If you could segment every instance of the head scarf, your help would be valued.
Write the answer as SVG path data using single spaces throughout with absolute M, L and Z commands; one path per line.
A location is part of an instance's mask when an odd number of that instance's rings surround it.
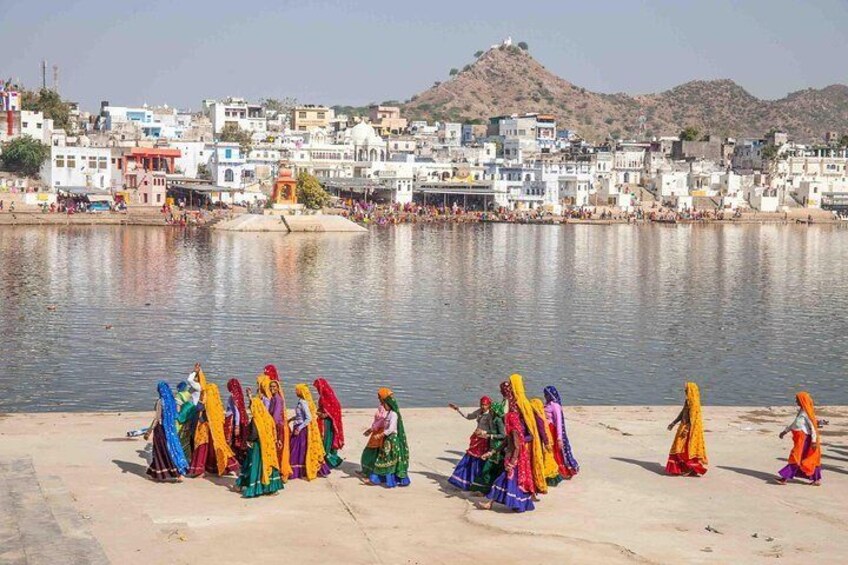
M 504 418 L 505 412 L 505 401 L 500 402 L 492 404 L 491 409 L 496 418 Z
M 285 401 L 282 390 L 282 385 L 277 381 L 279 387 L 279 391 L 278 395 L 272 395 L 271 390 L 271 385 L 272 379 L 268 374 L 264 373 L 257 377 L 257 385 L 262 396 L 269 400 L 269 405 L 275 401 L 279 401 L 280 421 L 276 420 L 272 412 L 272 419 L 274 419 L 278 432 L 277 437 L 281 475 L 283 481 L 287 481 L 293 473 L 290 460 L 290 430 L 286 422 L 286 418 Z M 270 365 L 265 369 L 272 368 L 276 377 L 276 370 Z
M 268 376 L 270 380 L 279 381 L 278 373 L 276 368 L 274 364 L 269 364 L 264 367 L 264 375 Z
M 197 372 L 197 381 L 200 386 L 201 386 L 201 390 L 205 387 L 207 383 L 205 375 L 201 367 Z
M 400 412 L 398 404 L 393 395 L 390 394 L 382 400 L 388 405 L 390 409 L 396 413 L 397 417 L 397 462 L 395 474 L 399 478 L 405 478 L 408 476 L 409 458 L 409 449 L 402 416 Z
M 204 395 L 204 406 L 206 410 L 210 433 L 212 437 L 213 445 L 215 453 L 218 474 L 223 475 L 226 470 L 229 459 L 234 456 L 232 451 L 226 441 L 224 430 L 224 411 L 217 385 L 213 383 L 209 383 L 203 389 Z
M 819 431 L 818 422 L 812 397 L 807 391 L 801 391 L 796 396 L 796 400 L 799 405 L 806 415 L 816 435 L 816 442 L 807 456 L 802 458 L 800 465 L 803 472 L 809 476 L 811 476 L 817 467 L 821 465 L 821 435 Z
M 263 373 L 257 377 L 257 383 L 258 391 L 264 398 L 271 399 L 270 386 L 271 379 L 267 375 Z
M 557 404 L 562 405 L 562 401 L 559 393 L 557 389 L 552 385 L 544 387 L 544 393 L 545 399 L 549 402 L 554 402 Z
M 157 386 L 157 390 L 159 395 L 162 410 L 161 417 L 161 424 L 165 434 L 167 450 L 172 463 L 181 475 L 185 475 L 188 465 L 184 452 L 177 433 L 176 424 L 177 411 L 175 399 L 169 386 L 165 381 L 160 381 Z
M 181 410 L 183 405 L 187 402 L 191 402 L 191 394 L 188 389 L 188 385 L 186 381 L 181 381 L 176 388 L 177 391 L 175 395 L 175 399 L 177 403 L 177 407 L 178 411 Z
M 319 405 L 322 411 L 327 414 L 333 425 L 333 440 L 332 449 L 340 449 L 344 447 L 344 434 L 340 403 L 337 398 L 333 389 L 324 378 L 318 377 L 313 384 L 319 395 Z M 323 417 L 318 421 L 322 436 L 324 433 L 324 426 Z
M 393 393 L 390 388 L 384 387 L 383 387 L 378 390 L 378 397 L 381 401 L 385 401 L 388 397 L 392 395 Z
M 518 374 L 513 374 L 510 378 L 511 390 L 514 396 L 516 406 L 520 414 L 524 424 L 532 439 L 531 443 L 530 458 L 534 483 L 538 492 L 543 493 L 547 493 L 547 485 L 544 470 L 545 466 L 544 461 L 543 449 L 532 406 L 526 396 L 522 376 Z
M 326 455 L 317 422 L 317 411 L 309 389 L 306 384 L 301 383 L 295 386 L 295 391 L 298 397 L 302 399 L 306 402 L 312 416 L 307 428 L 307 450 L 305 464 L 306 477 L 308 481 L 316 478 Z
M 248 423 L 248 419 L 244 399 L 242 388 L 240 383 L 237 379 L 233 378 L 228 381 L 226 386 L 232 397 L 236 409 L 238 413 L 239 418 L 238 418 L 240 425 L 245 425 Z
M 707 453 L 705 447 L 704 431 L 699 387 L 693 382 L 687 382 L 685 386 L 687 406 L 688 406 L 690 427 L 689 426 L 688 449 L 688 457 L 691 459 L 697 458 L 704 464 L 708 463 Z
M 251 402 L 251 407 L 250 407 L 254 425 L 256 428 L 259 438 L 262 467 L 261 482 L 265 485 L 270 483 L 273 468 L 279 470 L 279 462 L 276 445 L 277 439 L 275 423 L 264 404 L 259 398 Z
M 518 409 L 515 396 L 512 387 L 511 383 L 509 381 L 505 381 L 500 384 L 500 391 L 503 397 L 506 404 L 506 409 L 512 411 L 517 411 Z
M 490 397 L 486 396 L 482 396 L 480 399 L 480 406 L 486 405 L 486 404 L 490 406 L 491 408 L 492 402 L 492 401 Z

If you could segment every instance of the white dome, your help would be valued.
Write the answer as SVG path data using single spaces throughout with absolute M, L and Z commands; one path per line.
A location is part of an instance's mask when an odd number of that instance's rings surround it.
M 362 145 L 379 139 L 373 127 L 369 124 L 364 122 L 360 122 L 350 130 L 350 140 L 355 145 Z

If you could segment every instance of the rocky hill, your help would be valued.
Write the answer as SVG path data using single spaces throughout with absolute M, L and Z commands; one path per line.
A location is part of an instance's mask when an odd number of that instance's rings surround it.
M 797 141 L 821 140 L 826 131 L 848 132 L 848 86 L 835 85 L 819 90 L 809 89 L 793 93 L 782 99 L 773 101 L 758 99 L 731 80 L 692 81 L 661 93 L 645 95 L 607 94 L 592 92 L 571 83 L 550 72 L 526 51 L 514 46 L 504 46 L 487 51 L 448 80 L 412 97 L 402 108 L 405 116 L 414 119 L 485 122 L 490 116 L 528 112 L 552 113 L 556 116 L 560 129 L 572 129 L 588 139 L 599 140 L 609 137 L 630 137 L 676 135 L 686 126 L 694 126 L 702 132 L 721 136 L 758 137 L 773 128 L 785 129 Z

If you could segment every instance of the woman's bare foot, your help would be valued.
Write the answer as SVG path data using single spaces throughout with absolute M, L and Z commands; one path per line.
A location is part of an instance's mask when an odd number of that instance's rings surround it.
M 821 486 L 821 481 L 817 480 L 810 483 L 810 486 Z
M 776 478 L 775 480 L 776 484 L 783 486 L 785 486 L 787 483 L 786 479 L 780 478 Z
M 472 497 L 481 497 L 485 496 L 484 493 L 477 491 L 472 491 L 471 494 Z
M 493 505 L 493 501 L 489 500 L 485 502 L 481 502 L 478 506 L 479 509 L 485 510 L 489 510 L 491 509 Z

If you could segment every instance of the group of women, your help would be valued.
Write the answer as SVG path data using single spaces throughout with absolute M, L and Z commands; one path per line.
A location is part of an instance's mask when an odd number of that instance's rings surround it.
M 207 380 L 199 363 L 187 380 L 179 384 L 175 394 L 166 382 L 159 382 L 154 420 L 144 437 L 153 439 L 153 457 L 146 474 L 155 480 L 182 480 L 183 476 L 198 477 L 211 473 L 219 476 L 236 475 L 236 486 L 245 498 L 278 492 L 288 480 L 300 478 L 308 480 L 326 476 L 343 462 L 338 452 L 344 445 L 344 431 L 340 404 L 331 386 L 322 377 L 312 383 L 319 397 L 317 408 L 308 385 L 302 384 L 295 385 L 295 393 L 298 398 L 293 417 L 287 420 L 286 401 L 277 370 L 269 364 L 257 378 L 257 395 L 253 395 L 251 388 L 243 389 L 238 379 L 230 379 L 226 384 L 229 394 L 225 407 L 217 385 Z
M 791 424 L 778 435 L 781 439 L 791 432 L 793 440 L 793 446 L 788 459 L 788 464 L 778 471 L 775 481 L 783 486 L 791 479 L 807 479 L 811 485 L 817 486 L 821 485 L 821 436 L 818 429 L 827 423 L 817 418 L 813 400 L 808 392 L 799 392 L 796 396 L 797 413 Z M 666 472 L 671 475 L 702 476 L 707 472 L 708 459 L 705 446 L 704 431 L 699 387 L 694 382 L 687 382 L 685 386 L 685 400 L 682 410 L 676 419 L 668 425 L 668 429 L 677 428 L 666 466 Z
M 549 488 L 573 477 L 579 472 L 579 466 L 573 454 L 567 433 L 561 397 L 555 386 L 544 387 L 544 399 L 527 399 L 522 376 L 515 374 L 499 386 L 503 401 L 494 404 L 488 396 L 481 397 L 479 409 L 466 415 L 454 404 L 449 405 L 466 419 L 475 420 L 477 425 L 471 436 L 468 448 L 447 482 L 455 487 L 488 498 L 480 507 L 489 508 L 496 502 L 518 512 L 533 510 L 539 494 L 545 494 Z
M 216 384 L 208 382 L 199 364 L 193 373 L 173 392 L 167 383 L 160 381 L 154 419 L 144 438 L 152 436 L 153 456 L 147 474 L 154 480 L 177 480 L 212 473 L 220 476 L 237 475 L 236 486 L 245 498 L 278 492 L 289 479 L 325 477 L 343 462 L 338 452 L 345 444 L 341 406 L 331 386 L 322 377 L 312 383 L 319 396 L 317 407 L 307 384 L 295 385 L 297 399 L 293 417 L 287 419 L 285 395 L 275 366 L 267 365 L 257 380 L 257 395 L 234 378 L 227 381 L 228 398 L 225 406 Z M 500 385 L 501 402 L 482 396 L 478 409 L 466 415 L 453 403 L 449 406 L 476 425 L 466 452 L 447 481 L 456 488 L 488 498 L 480 507 L 491 508 L 495 502 L 517 512 L 532 511 L 540 495 L 580 472 L 568 437 L 561 396 L 553 385 L 543 388 L 543 398 L 527 398 L 522 375 L 515 374 Z M 391 488 L 409 486 L 409 447 L 401 411 L 391 389 L 380 388 L 377 395 L 379 404 L 371 425 L 363 433 L 368 439 L 360 460 L 363 481 Z M 685 402 L 679 415 L 667 428 L 677 428 L 665 469 L 669 475 L 703 476 L 708 466 L 699 387 L 693 381 L 685 384 Z M 827 422 L 817 419 L 812 398 L 804 391 L 795 396 L 799 410 L 794 420 L 780 435 L 792 434 L 793 444 L 788 463 L 775 478 L 780 485 L 798 477 L 817 485 L 821 482 L 821 436 L 818 429 Z

